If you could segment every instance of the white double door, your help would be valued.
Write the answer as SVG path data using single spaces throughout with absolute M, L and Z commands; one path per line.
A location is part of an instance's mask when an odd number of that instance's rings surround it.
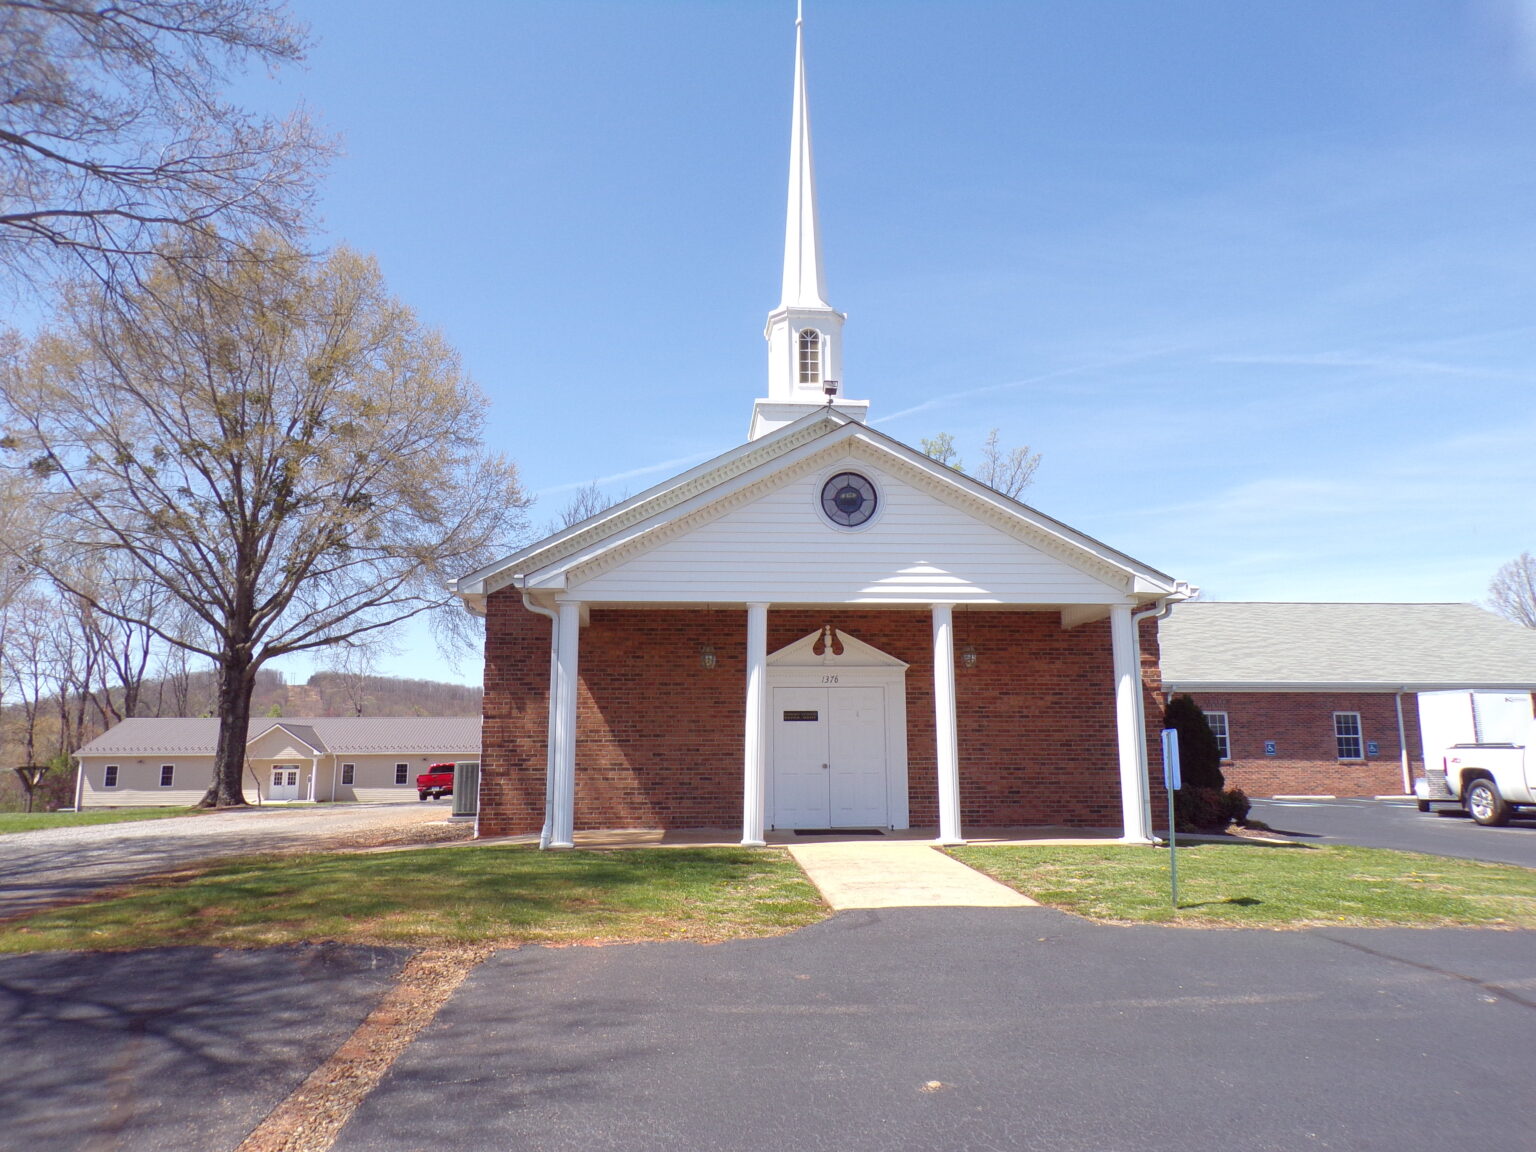
M 773 765 L 773 826 L 781 829 L 889 827 L 885 690 L 879 686 L 831 686 L 827 687 L 777 687 L 772 690 Z
M 299 800 L 300 771 L 297 766 L 280 766 L 272 768 L 272 782 L 269 798 L 274 801 L 282 801 Z

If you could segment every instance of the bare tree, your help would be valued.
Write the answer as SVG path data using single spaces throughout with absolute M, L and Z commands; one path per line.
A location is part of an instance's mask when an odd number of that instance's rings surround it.
M 553 534 L 582 522 L 629 498 L 628 492 L 611 499 L 594 481 L 577 489 L 555 519 L 547 524 L 546 534 Z
M 12 739 L 19 746 L 25 765 L 37 764 L 39 742 L 47 737 L 42 724 L 44 713 L 63 692 L 59 674 L 59 645 L 61 622 L 57 604 L 36 587 L 13 598 L 5 613 L 4 643 L 0 650 L 0 667 L 4 671 L 8 699 L 14 701 L 13 719 L 18 730 Z
M 357 642 L 338 645 L 333 649 L 325 667 L 330 676 L 340 688 L 348 711 L 352 716 L 363 716 L 370 702 L 373 682 L 378 677 L 381 640 L 368 636 Z
M 192 655 L 187 648 L 179 645 L 169 645 L 162 651 L 156 670 L 154 715 L 184 717 L 192 715 L 191 704 L 193 676 Z
M 72 261 L 107 279 L 151 256 L 182 251 L 155 247 L 168 232 L 211 238 L 220 227 L 230 236 L 257 226 L 288 232 L 299 224 L 310 193 L 310 173 L 329 150 L 301 113 L 282 120 L 251 116 L 220 95 L 231 75 L 251 62 L 271 69 L 303 58 L 305 34 L 272 0 L 134 0 L 116 5 L 80 0 L 0 0 L 0 263 L 16 281 L 35 280 L 40 272 Z
M 570 527 L 594 516 L 610 507 L 615 501 L 609 499 L 595 482 L 578 488 L 560 514 L 561 528 Z
M 1041 460 L 1040 453 L 1031 453 L 1028 445 L 1005 450 L 999 446 L 999 429 L 993 427 L 984 443 L 982 453 L 982 464 L 975 475 L 978 480 L 1011 498 L 1016 498 L 1032 482 Z
M 36 539 L 38 524 L 37 484 L 32 477 L 0 472 L 0 613 L 18 595 L 28 588 L 36 575 L 27 557 Z M 0 360 L 16 352 L 16 345 L 0 333 Z
M 1536 629 L 1536 557 L 1528 551 L 1500 567 L 1489 585 L 1490 605 L 1495 612 L 1526 627 Z
M 511 463 L 485 452 L 480 439 L 485 398 L 464 375 L 454 352 L 387 293 L 374 261 L 346 250 L 313 262 L 271 237 L 256 241 L 264 258 L 249 262 L 204 249 L 192 274 L 180 262 L 161 266 L 144 289 L 119 296 L 87 284 L 68 294 L 61 323 L 0 372 L 0 394 L 10 410 L 7 460 L 46 481 L 50 497 L 40 553 L 49 577 L 103 612 L 140 625 L 212 662 L 217 670 L 219 735 L 207 806 L 243 805 L 241 779 L 253 688 L 262 666 L 277 657 L 357 640 L 405 619 L 454 606 L 447 579 L 481 565 L 523 529 L 526 501 Z M 127 556 L 139 577 L 179 603 L 197 620 L 202 633 L 189 641 L 122 605 L 103 602 L 78 575 L 99 555 Z
M 981 465 L 974 475 L 977 480 L 1015 500 L 1032 482 L 1041 461 L 1040 453 L 1031 453 L 1028 445 L 1005 450 L 1000 443 L 1000 429 L 992 428 L 983 444 Z M 942 464 L 962 472 L 966 471 L 950 434 L 941 432 L 932 438 L 921 438 L 919 442 L 923 453 Z

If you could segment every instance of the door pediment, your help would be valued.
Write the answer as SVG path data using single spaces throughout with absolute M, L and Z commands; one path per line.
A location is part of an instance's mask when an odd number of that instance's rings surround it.
M 846 633 L 834 630 L 831 634 L 824 628 L 813 632 L 769 655 L 767 663 L 774 668 L 822 668 L 826 667 L 907 669 L 908 664 Z M 840 646 L 842 650 L 840 654 L 835 650 Z

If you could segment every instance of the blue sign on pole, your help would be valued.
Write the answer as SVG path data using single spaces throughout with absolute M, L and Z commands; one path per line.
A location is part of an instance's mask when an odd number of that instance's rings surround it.
M 1162 730 L 1161 736 L 1164 770 L 1164 781 L 1168 799 L 1168 833 L 1170 874 L 1170 892 L 1172 908 L 1178 910 L 1177 848 L 1175 806 L 1174 795 L 1182 786 L 1178 731 L 1170 728 Z
M 1178 792 L 1182 787 L 1178 733 L 1176 729 L 1169 728 L 1161 731 L 1165 789 Z

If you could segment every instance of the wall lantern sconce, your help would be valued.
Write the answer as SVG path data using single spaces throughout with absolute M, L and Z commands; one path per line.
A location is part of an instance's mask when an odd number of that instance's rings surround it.
M 717 665 L 717 659 L 715 651 L 711 645 L 700 645 L 699 651 L 701 667 L 707 670 L 713 670 Z
M 962 650 L 961 657 L 961 662 L 963 667 L 967 670 L 973 670 L 977 664 L 978 658 L 975 647 L 968 645 Z

